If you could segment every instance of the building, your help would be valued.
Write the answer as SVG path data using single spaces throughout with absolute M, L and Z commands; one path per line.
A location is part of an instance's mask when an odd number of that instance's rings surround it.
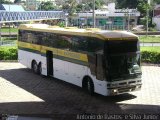
M 108 8 L 106 8 L 102 10 L 95 10 L 95 17 L 96 25 L 97 27 L 101 27 L 103 29 L 133 29 L 131 28 L 137 25 L 137 22 L 139 15 L 140 17 L 140 12 L 135 9 L 115 9 L 115 3 L 109 3 L 107 7 Z M 78 13 L 76 15 L 71 18 L 73 26 L 82 26 L 80 27 L 87 26 L 93 26 L 93 15 L 92 11 L 88 12 Z
M 160 30 L 160 5 L 156 5 L 153 12 L 153 18 L 152 19 L 153 23 L 157 24 L 156 25 L 156 29 L 159 30 Z

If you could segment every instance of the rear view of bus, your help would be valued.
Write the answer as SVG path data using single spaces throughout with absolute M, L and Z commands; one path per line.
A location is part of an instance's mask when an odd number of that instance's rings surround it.
M 141 74 L 140 61 L 140 50 L 138 38 L 137 36 L 131 33 L 127 32 L 109 32 L 105 33 L 104 31 L 103 35 L 108 37 L 107 39 L 109 40 L 105 41 L 104 54 L 105 58 L 105 77 L 106 75 L 108 94 L 110 95 L 114 95 L 121 94 L 127 92 L 135 91 L 136 90 L 140 90 L 142 84 L 141 81 Z M 117 36 L 122 36 L 120 37 L 115 37 Z

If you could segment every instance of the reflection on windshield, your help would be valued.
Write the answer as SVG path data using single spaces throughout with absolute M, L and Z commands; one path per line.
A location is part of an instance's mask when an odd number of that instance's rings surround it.
M 138 41 L 134 40 L 136 41 L 110 41 L 107 43 L 107 47 L 108 47 L 106 51 L 108 51 L 108 56 L 109 68 L 109 72 L 110 80 L 112 80 L 120 78 L 124 78 L 130 76 L 137 75 L 135 74 L 141 73 L 140 68 L 140 55 L 139 50 L 137 45 L 138 43 Z
M 136 74 L 134 72 L 134 69 L 133 69 L 135 65 L 139 67 L 135 69 L 140 69 L 139 66 L 140 54 L 133 54 L 129 55 L 125 54 L 127 55 L 120 55 L 114 56 L 110 56 L 110 68 L 109 72 L 110 70 L 110 75 L 111 79 L 115 79 L 121 77 L 127 76 L 132 74 Z

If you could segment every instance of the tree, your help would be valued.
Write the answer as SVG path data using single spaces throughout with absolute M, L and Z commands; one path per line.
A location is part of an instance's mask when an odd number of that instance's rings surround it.
M 57 10 L 59 8 L 57 6 L 53 5 L 53 3 L 49 1 L 47 2 L 43 2 L 39 5 L 38 10 L 43 10 L 47 11 L 52 10 Z
M 159 4 L 160 4 L 160 0 L 153 0 L 154 3 Z
M 12 2 L 5 0 L 0 0 L 0 4 L 12 4 Z
M 96 10 L 101 8 L 104 4 L 104 1 L 102 0 L 95 0 L 95 8 Z M 91 10 L 92 8 L 93 10 L 93 2 L 91 0 L 88 4 Z
M 138 3 L 139 5 L 139 0 L 117 0 L 117 8 L 121 9 L 124 8 L 131 8 L 129 9 L 137 8 Z
M 88 11 L 93 9 L 93 1 L 90 1 L 84 4 L 82 3 L 77 5 L 76 11 L 78 12 L 83 11 Z M 99 9 L 105 4 L 103 0 L 95 0 L 95 8 L 96 10 Z M 112 0 L 111 0 L 109 1 L 114 1 Z
M 14 3 L 21 3 L 21 0 L 14 0 Z
M 76 14 L 76 9 L 77 5 L 78 5 L 76 0 L 67 0 L 69 1 L 65 1 L 65 3 L 62 7 L 62 9 L 69 13 L 69 16 L 72 16 L 75 12 Z

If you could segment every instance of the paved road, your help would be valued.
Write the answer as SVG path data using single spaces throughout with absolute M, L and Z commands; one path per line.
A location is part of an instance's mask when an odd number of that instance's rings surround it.
M 133 114 L 140 114 L 138 113 L 145 114 L 160 114 L 160 67 L 152 66 L 142 66 L 143 76 L 143 85 L 142 90 L 128 94 L 121 95 L 112 97 L 106 97 L 99 95 L 91 96 L 86 93 L 80 88 L 75 86 L 52 78 L 48 78 L 36 75 L 32 73 L 32 71 L 26 68 L 22 65 L 18 63 L 6 63 L 0 62 L 0 114 L 29 114 L 27 115 L 39 114 L 48 115 L 54 117 L 58 115 L 63 118 L 65 116 L 69 117 L 71 115 L 74 120 L 77 116 L 77 114 L 87 114 L 91 113 L 100 114 L 128 114 L 126 113 Z
M 140 43 L 140 46 L 160 46 L 160 43 Z

